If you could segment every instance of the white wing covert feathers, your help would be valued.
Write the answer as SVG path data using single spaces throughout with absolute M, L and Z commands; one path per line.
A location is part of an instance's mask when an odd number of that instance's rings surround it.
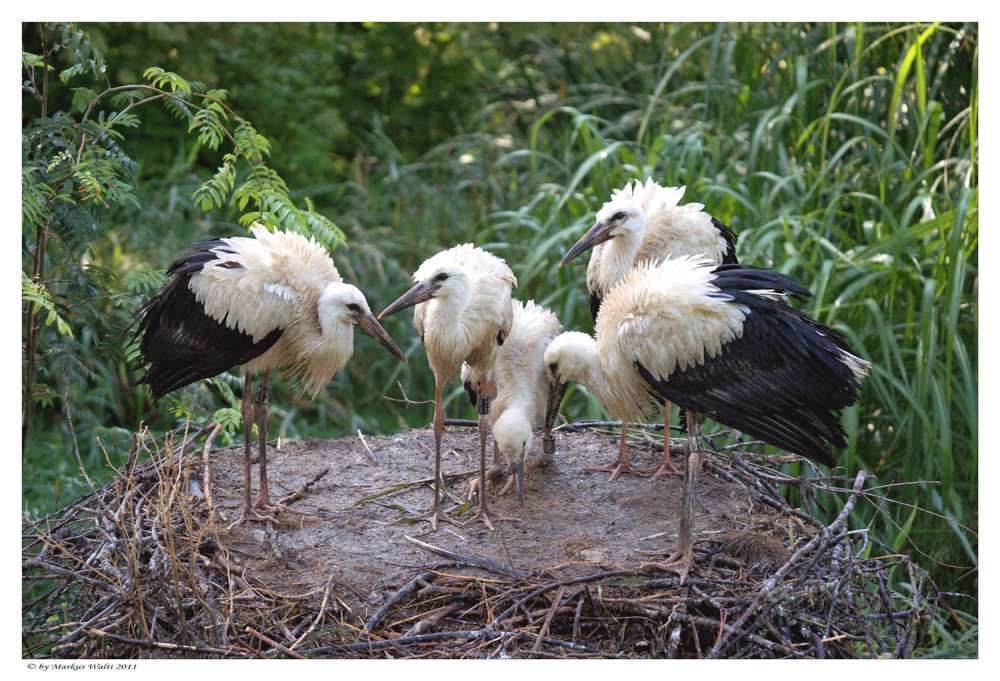
M 150 384 L 154 399 L 199 379 L 211 377 L 239 364 L 244 375 L 288 366 L 297 390 L 317 395 L 353 355 L 353 326 L 364 319 L 363 329 L 401 358 L 398 350 L 383 330 L 368 323 L 370 311 L 361 291 L 343 281 L 326 250 L 314 240 L 289 232 L 271 232 L 256 223 L 251 228 L 254 237 L 228 237 L 194 244 L 167 269 L 173 280 L 140 311 L 141 317 L 136 335 L 140 338 L 141 364 L 149 367 L 141 381 Z

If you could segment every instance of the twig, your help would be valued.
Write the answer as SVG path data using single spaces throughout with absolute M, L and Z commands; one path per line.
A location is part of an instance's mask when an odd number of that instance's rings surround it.
M 306 659 L 304 656 L 291 650 L 285 646 L 275 641 L 269 637 L 255 630 L 249 626 L 246 626 L 244 631 L 253 635 L 262 641 L 276 648 L 282 652 L 297 659 Z
M 437 547 L 421 541 L 409 536 L 404 535 L 405 539 L 428 551 L 449 559 L 454 560 L 481 567 L 491 572 L 510 576 L 521 577 L 525 577 L 524 573 L 512 568 L 508 568 L 498 561 L 490 558 L 462 554 Z
M 392 401 L 404 403 L 407 407 L 411 405 L 434 404 L 434 400 L 414 401 L 408 398 L 400 381 L 397 379 L 397 384 L 403 397 L 401 398 L 403 399 L 390 397 L 387 395 L 383 398 Z
M 382 462 L 374 453 L 368 445 L 360 428 L 357 432 L 360 439 L 370 457 L 374 462 L 377 466 L 382 467 Z
M 867 476 L 863 469 L 857 475 L 851 495 L 834 522 L 821 533 L 804 545 L 776 572 L 764 582 L 754 600 L 751 604 L 724 635 L 720 637 L 707 657 L 712 658 L 718 657 L 723 650 L 722 646 L 726 643 L 731 634 L 739 630 L 743 623 L 757 611 L 765 597 L 769 596 L 787 572 L 805 555 L 810 552 L 822 542 L 827 540 L 843 525 L 854 506 Z
M 278 504 L 287 504 L 298 500 L 304 497 L 312 486 L 329 473 L 329 466 L 316 473 L 312 479 L 304 484 L 304 485 L 292 493 L 278 500 Z
M 228 649 L 200 646 L 195 646 L 155 641 L 149 641 L 136 639 L 114 634 L 98 629 L 91 629 L 88 633 L 98 638 L 116 641 L 143 648 L 153 648 L 171 651 L 182 651 L 220 655 L 227 657 L 232 657 L 234 652 L 238 652 L 242 655 L 250 651 L 243 649 Z
M 538 652 L 543 639 L 547 634 L 551 622 L 561 602 L 566 587 L 562 584 L 557 591 L 552 603 L 552 606 L 549 610 L 536 638 L 536 640 L 532 648 L 532 652 Z
M 203 482 L 206 505 L 210 513 L 214 510 L 211 491 L 211 480 L 210 461 L 209 454 L 214 440 L 222 428 L 221 424 L 216 423 L 213 430 L 206 439 L 205 445 L 203 451 Z
M 323 599 L 319 608 L 316 618 L 310 625 L 307 631 L 302 634 L 290 647 L 291 650 L 296 647 L 315 630 L 325 613 L 330 593 L 330 589 L 334 581 L 334 576 L 332 573 L 325 584 Z
M 364 626 L 363 633 L 368 635 L 374 628 L 387 614 L 392 607 L 401 600 L 414 591 L 420 586 L 420 582 L 425 582 L 434 578 L 434 573 L 429 571 L 421 573 L 390 596 L 386 601 L 367 622 Z
M 95 488 L 83 464 L 79 449 L 76 433 L 72 418 L 70 401 L 69 396 L 68 383 L 66 376 L 65 365 L 61 365 L 61 369 L 64 382 L 64 397 L 67 419 L 74 446 L 74 452 L 79 465 L 79 468 L 91 491 L 94 492 Z

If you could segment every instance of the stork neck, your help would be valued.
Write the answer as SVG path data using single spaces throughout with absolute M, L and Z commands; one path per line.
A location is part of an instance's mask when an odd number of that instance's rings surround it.
M 574 363 L 562 370 L 561 379 L 581 382 L 602 405 L 608 405 L 614 402 L 611 384 L 601 365 L 596 339 L 590 338 L 585 342 L 580 343 L 575 346 L 573 355 Z
M 622 279 L 633 267 L 642 242 L 643 230 L 628 230 L 611 239 L 605 246 L 603 256 L 602 269 L 606 274 L 605 286 L 609 290 Z
M 649 410 L 649 402 L 643 384 L 635 370 L 630 366 L 620 366 L 608 358 L 602 359 L 598 339 L 591 338 L 575 346 L 574 361 L 570 371 L 561 373 L 562 380 L 575 380 L 585 385 L 590 392 L 605 410 L 615 418 L 623 421 L 645 416 Z

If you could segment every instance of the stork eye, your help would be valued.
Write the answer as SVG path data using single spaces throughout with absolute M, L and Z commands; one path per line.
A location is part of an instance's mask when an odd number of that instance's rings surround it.
M 557 363 L 552 363 L 549 365 L 549 369 L 550 373 L 555 374 L 558 366 Z
M 624 212 L 620 211 L 619 211 L 612 216 L 612 220 L 617 221 L 618 221 L 624 218 L 625 216 Z
M 359 305 L 355 303 L 352 303 L 346 306 L 351 311 L 356 313 L 361 311 L 361 309 Z
M 440 283 L 448 279 L 449 274 L 442 272 L 435 276 L 432 280 L 433 283 Z

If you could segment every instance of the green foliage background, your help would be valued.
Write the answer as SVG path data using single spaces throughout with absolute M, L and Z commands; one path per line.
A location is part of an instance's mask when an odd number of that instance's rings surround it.
M 23 484 L 25 513 L 41 515 L 83 493 L 74 446 L 91 475 L 106 480 L 127 449 L 127 437 L 144 423 L 159 432 L 187 419 L 235 423 L 239 384 L 231 374 L 188 388 L 153 406 L 129 369 L 124 331 L 181 247 L 193 241 L 245 232 L 247 222 L 263 214 L 270 223 L 314 234 L 331 248 L 339 270 L 380 310 L 410 286 L 409 275 L 430 253 L 471 240 L 507 259 L 519 280 L 518 296 L 552 307 L 567 329 L 591 330 L 582 263 L 555 267 L 613 189 L 636 177 L 687 187 L 685 201 L 697 201 L 738 232 L 740 261 L 791 273 L 817 294 L 808 312 L 841 330 L 874 368 L 859 405 L 844 414 L 851 445 L 839 458 L 850 474 L 864 467 L 883 483 L 935 481 L 887 490 L 880 506 L 859 507 L 856 524 L 874 524 L 894 549 L 914 555 L 945 591 L 978 594 L 978 425 L 978 26 L 974 24 L 102 24 L 23 26 L 24 63 L 22 212 L 25 330 L 24 374 L 31 407 L 24 430 Z M 271 435 L 295 439 L 393 431 L 430 422 L 431 407 L 405 407 L 382 397 L 432 395 L 433 379 L 407 315 L 396 315 L 384 325 L 412 360 L 405 367 L 360 335 L 353 360 L 316 403 L 294 396 L 278 383 L 271 410 Z M 934 623 L 932 655 L 976 654 L 976 603 L 956 595 L 951 616 Z M 601 414 L 579 387 L 564 402 L 569 417 Z M 445 404 L 450 416 L 471 416 L 456 386 Z M 50 54 L 48 87 L 40 89 L 44 53 Z M 71 431 L 63 396 L 68 392 L 76 438 Z

